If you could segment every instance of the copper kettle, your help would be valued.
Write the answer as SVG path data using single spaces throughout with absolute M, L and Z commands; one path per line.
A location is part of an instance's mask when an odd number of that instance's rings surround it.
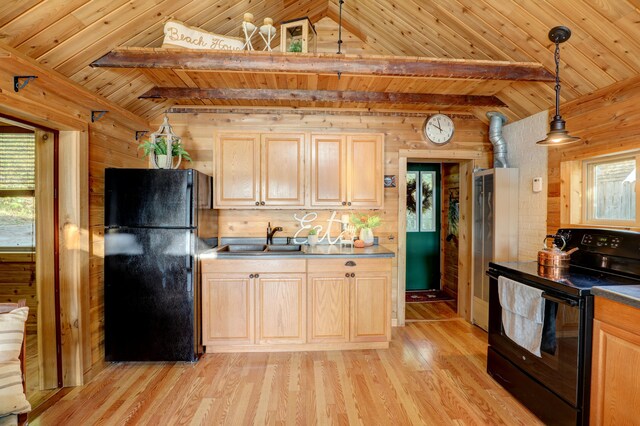
M 543 249 L 538 252 L 538 270 L 539 274 L 546 277 L 559 278 L 568 271 L 570 263 L 570 255 L 579 248 L 576 247 L 566 252 L 562 251 L 566 246 L 566 239 L 561 235 L 547 235 L 543 242 L 544 246 Z M 555 239 L 559 239 L 562 241 L 562 245 L 559 249 L 555 244 Z M 547 244 L 547 239 L 553 239 L 552 246 L 549 248 Z

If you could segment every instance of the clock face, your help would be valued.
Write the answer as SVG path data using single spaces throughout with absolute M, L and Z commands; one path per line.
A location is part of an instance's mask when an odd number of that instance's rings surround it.
M 439 145 L 448 143 L 452 138 L 454 131 L 454 124 L 450 117 L 443 114 L 435 114 L 426 120 L 423 130 L 426 137 L 432 142 Z

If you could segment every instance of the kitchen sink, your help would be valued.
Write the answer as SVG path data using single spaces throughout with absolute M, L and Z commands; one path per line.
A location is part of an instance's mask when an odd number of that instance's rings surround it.
M 255 253 L 264 252 L 267 246 L 262 244 L 229 244 L 224 246 L 223 246 L 218 250 L 219 252 L 248 253 Z
M 300 252 L 302 247 L 301 245 L 289 244 L 279 244 L 275 245 L 268 245 L 267 248 L 267 252 Z
M 293 244 L 277 244 L 273 245 L 255 244 L 228 244 L 219 248 L 218 252 L 224 253 L 247 254 L 255 255 L 266 254 L 281 254 L 301 252 L 302 250 L 302 246 Z

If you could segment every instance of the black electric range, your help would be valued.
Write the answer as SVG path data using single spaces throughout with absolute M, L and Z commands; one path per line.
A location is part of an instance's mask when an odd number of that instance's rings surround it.
M 640 233 L 599 229 L 559 229 L 557 235 L 561 235 L 566 241 L 566 249 L 579 248 L 571 256 L 571 267 L 560 277 L 551 278 L 539 275 L 537 262 L 491 262 L 487 273 L 490 277 L 489 304 L 489 341 L 487 371 L 492 377 L 547 424 L 570 425 L 589 425 L 589 409 L 593 309 L 593 299 L 591 287 L 640 284 Z M 545 299 L 544 331 L 541 357 L 536 356 L 507 337 L 502 326 L 502 310 L 498 294 L 498 280 L 501 276 L 544 291 L 541 296 Z M 560 247 L 561 241 L 558 237 L 556 242 Z

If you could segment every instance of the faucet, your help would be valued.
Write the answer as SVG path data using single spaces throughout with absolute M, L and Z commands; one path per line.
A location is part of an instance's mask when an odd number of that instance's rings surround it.
M 278 227 L 271 228 L 270 221 L 268 224 L 266 241 L 267 245 L 272 244 L 273 244 L 273 237 L 275 233 L 279 231 L 283 231 L 283 228 L 278 226 Z

